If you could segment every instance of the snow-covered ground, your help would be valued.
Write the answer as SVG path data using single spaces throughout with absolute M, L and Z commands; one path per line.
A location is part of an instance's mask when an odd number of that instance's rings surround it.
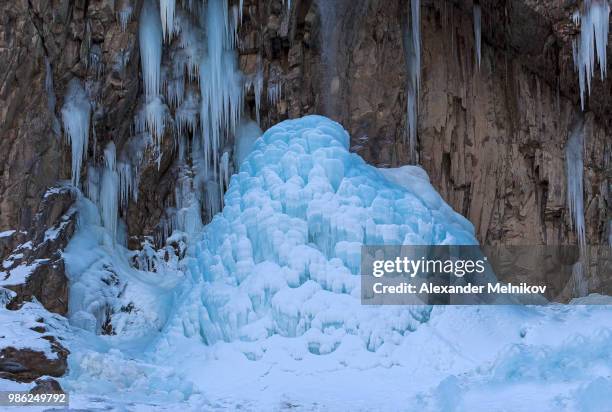
M 359 256 L 361 244 L 476 244 L 472 226 L 467 220 L 453 211 L 432 188 L 425 173 L 415 166 L 382 171 L 366 164 L 360 157 L 348 151 L 349 137 L 339 124 L 317 115 L 276 124 L 258 140 L 231 180 L 222 211 L 203 229 L 190 234 L 176 232 L 167 240 L 186 253 L 180 261 L 170 250 L 129 252 L 108 233 L 95 204 L 84 198 L 79 199 L 79 229 L 64 254 L 71 283 L 70 325 L 56 324 L 70 352 L 70 373 L 59 381 L 70 394 L 72 408 L 115 410 L 152 410 L 461 411 L 612 411 L 612 310 L 609 306 L 553 305 L 542 307 L 502 306 L 364 306 L 360 305 Z M 99 335 L 110 318 L 115 335 Z M 16 386 L 0 380 L 0 388 Z

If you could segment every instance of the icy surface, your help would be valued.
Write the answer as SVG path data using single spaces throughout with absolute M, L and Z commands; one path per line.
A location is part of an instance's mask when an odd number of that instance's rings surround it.
M 91 106 L 90 101 L 85 90 L 78 79 L 72 79 L 69 83 L 65 98 L 64 104 L 61 111 L 65 134 L 71 145 L 71 158 L 72 184 L 78 187 L 80 178 L 80 170 L 83 159 L 87 157 Z
M 581 12 L 577 11 L 574 15 L 574 22 L 580 25 L 580 34 L 573 44 L 574 63 L 579 75 L 579 80 L 582 110 L 585 106 L 586 95 L 591 93 L 593 75 L 594 77 L 596 57 L 599 64 L 601 80 L 603 80 L 606 74 L 607 64 L 607 49 L 609 25 L 610 6 L 608 0 L 585 0 Z

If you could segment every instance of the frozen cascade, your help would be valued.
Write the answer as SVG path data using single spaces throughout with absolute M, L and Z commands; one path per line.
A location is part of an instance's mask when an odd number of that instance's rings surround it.
M 576 11 L 573 17 L 576 24 L 580 23 L 580 33 L 578 37 L 573 43 L 573 52 L 574 64 L 579 76 L 581 103 L 582 108 L 584 111 L 586 95 L 591 93 L 591 81 L 594 75 L 595 69 L 595 55 L 599 64 L 601 80 L 603 80 L 606 74 L 607 62 L 606 54 L 608 39 L 610 6 L 607 0 L 585 0 L 583 4 L 582 12 Z
M 70 285 L 70 329 L 63 344 L 71 350 L 68 376 L 59 379 L 63 388 L 71 392 L 71 404 L 80 409 L 94 409 L 106 404 L 116 409 L 199 411 L 217 403 L 235 411 L 252 404 L 263 410 L 278 410 L 279 400 L 311 406 L 314 392 L 340 384 L 346 385 L 325 398 L 330 410 L 396 410 L 399 403 L 424 406 L 423 410 L 448 410 L 442 406 L 459 402 L 469 410 L 478 410 L 479 401 L 501 386 L 512 402 L 516 394 L 524 394 L 524 380 L 549 395 L 552 407 L 537 410 L 554 410 L 561 395 L 572 405 L 594 392 L 607 405 L 606 389 L 587 391 L 589 382 L 609 376 L 610 311 L 593 304 L 577 310 L 557 305 L 538 307 L 497 306 L 488 308 L 465 306 L 366 306 L 360 304 L 359 256 L 361 244 L 475 244 L 473 226 L 451 209 L 431 186 L 425 172 L 416 166 L 378 170 L 348 150 L 349 137 L 339 124 L 315 115 L 276 124 L 257 140 L 251 152 L 242 161 L 239 173 L 232 175 L 223 210 L 206 226 L 185 222 L 180 224 L 191 233 L 176 231 L 160 250 L 155 251 L 147 238 L 138 253 L 104 240 L 108 235 L 95 204 L 80 195 L 77 199 L 78 227 L 64 254 Z M 183 199 L 176 202 L 187 212 L 200 206 L 187 198 L 199 194 L 192 182 L 185 182 Z M 421 386 L 392 386 L 411 378 Z M 181 175 L 190 180 L 193 173 L 187 166 Z M 114 335 L 94 336 L 110 328 Z M 354 402 L 355 387 L 363 397 Z M 382 395 L 392 389 L 392 400 Z
M 343 341 L 354 335 L 361 337 L 369 350 L 376 350 L 397 331 L 412 331 L 427 315 L 429 308 L 373 308 L 360 305 L 358 265 L 361 244 L 476 244 L 472 225 L 446 205 L 427 180 L 420 180 L 413 192 L 390 181 L 381 173 L 348 150 L 349 136 L 340 125 L 320 116 L 308 116 L 301 119 L 285 121 L 271 128 L 256 142 L 252 151 L 241 164 L 239 173 L 232 176 L 222 212 L 216 215 L 191 247 L 186 263 L 195 282 L 186 288 L 188 295 L 181 299 L 180 316 L 172 323 L 187 336 L 198 335 L 210 344 L 218 340 L 252 342 L 277 334 L 286 337 L 304 336 L 304 343 L 311 352 L 321 354 L 332 352 Z M 336 331 L 332 335 L 324 332 L 333 325 Z
M 139 23 L 139 36 L 142 74 L 144 81 L 145 94 L 148 99 L 157 96 L 160 90 L 160 78 L 162 50 L 162 31 L 161 26 L 160 13 L 154 0 L 144 0 Z
M 404 31 L 404 44 L 406 59 L 408 77 L 407 88 L 407 133 L 410 152 L 411 162 L 415 164 L 418 160 L 416 147 L 417 137 L 418 105 L 420 82 L 421 60 L 420 16 L 420 0 L 411 0 L 410 15 L 410 25 Z
M 161 19 L 163 35 L 164 39 L 170 41 L 174 30 L 175 0 L 160 0 L 160 14 Z
M 568 207 L 570 214 L 570 219 L 576 231 L 579 245 L 582 253 L 586 246 L 585 224 L 583 200 L 583 181 L 584 167 L 583 163 L 584 149 L 584 120 L 580 119 L 573 128 L 567 142 L 566 152 L 567 194 Z
M 72 182 L 74 186 L 78 187 L 80 178 L 80 170 L 83 159 L 87 156 L 91 106 L 89 98 L 86 92 L 78 79 L 73 79 L 69 82 L 65 98 L 64 104 L 61 111 L 64 131 L 71 145 L 71 160 Z
M 481 59 L 481 16 L 482 12 L 480 4 L 475 3 L 473 7 L 474 32 L 474 40 L 476 52 L 476 58 L 478 66 L 480 69 Z

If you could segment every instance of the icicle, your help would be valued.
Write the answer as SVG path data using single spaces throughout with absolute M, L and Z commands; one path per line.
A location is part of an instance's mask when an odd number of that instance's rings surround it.
M 164 104 L 159 96 L 156 96 L 145 104 L 136 115 L 134 121 L 135 130 L 137 134 L 145 133 L 150 134 L 155 151 L 159 154 L 158 161 L 158 166 L 160 165 L 161 157 L 161 143 L 164 133 L 169 113 L 168 107 Z
M 126 161 L 117 162 L 117 171 L 119 178 L 120 205 L 122 210 L 127 211 L 129 200 L 132 199 L 135 203 L 138 199 L 138 172 L 133 170 L 132 165 Z
M 116 149 L 113 141 L 109 142 L 104 151 L 105 167 L 103 171 L 99 200 L 103 224 L 114 243 L 117 237 L 118 210 L 119 200 L 119 180 L 118 175 L 115 169 L 116 159 Z
M 416 142 L 417 138 L 418 105 L 420 82 L 421 58 L 420 17 L 420 0 L 411 0 L 411 9 L 410 28 L 405 31 L 405 40 L 404 45 L 406 53 L 408 81 L 407 90 L 407 132 L 410 149 L 410 156 L 413 163 L 417 162 Z
M 78 188 L 82 161 L 87 156 L 89 127 L 90 123 L 91 104 L 85 91 L 78 79 L 73 79 L 69 82 L 64 104 L 61 110 L 65 133 L 71 145 L 72 158 L 71 162 L 72 178 L 72 184 Z
M 174 30 L 175 0 L 160 0 L 160 15 L 162 26 L 163 36 L 165 40 L 170 41 Z
M 183 102 L 176 111 L 175 116 L 178 135 L 183 136 L 187 132 L 193 133 L 196 128 L 200 102 L 197 96 L 190 90 Z
M 128 0 L 118 1 L 118 3 L 116 6 L 116 11 L 117 19 L 119 22 L 122 31 L 127 31 L 127 26 L 131 19 L 133 12 L 133 8 Z
M 254 87 L 255 98 L 256 114 L 257 124 L 261 126 L 260 112 L 261 104 L 261 96 L 263 88 L 263 65 L 261 59 L 261 55 L 258 55 L 258 65 L 257 70 Z
M 481 60 L 481 6 L 478 4 L 474 4 L 473 9 L 474 31 L 475 46 L 476 52 L 476 57 L 478 68 L 480 68 Z
M 601 80 L 604 80 L 606 73 L 607 61 L 606 52 L 608 39 L 610 7 L 607 0 L 585 0 L 583 6 L 582 13 L 576 11 L 573 16 L 574 24 L 580 23 L 580 33 L 578 37 L 573 43 L 573 55 L 575 67 L 579 75 L 579 80 L 581 103 L 582 110 L 584 110 L 586 95 L 591 93 L 591 80 L 594 75 L 595 67 L 595 55 L 599 64 Z
M 220 187 L 228 187 L 229 183 L 230 170 L 229 169 L 229 154 L 226 150 L 221 157 L 220 165 L 219 178 L 219 183 Z
M 141 57 L 142 74 L 144 79 L 145 94 L 148 99 L 152 97 L 157 96 L 160 90 L 160 72 L 162 49 L 162 37 L 161 22 L 158 10 L 153 0 L 145 0 L 142 8 L 139 25 L 139 37 Z
M 52 127 L 53 133 L 57 136 L 61 136 L 61 127 L 58 119 L 55 112 L 56 106 L 56 97 L 54 89 L 53 74 L 51 65 L 47 57 L 45 55 L 45 68 L 46 72 L 45 81 L 45 88 L 47 96 L 48 109 L 53 119 Z
M 584 144 L 584 122 L 581 118 L 573 129 L 567 142 L 566 151 L 567 192 L 568 207 L 573 228 L 575 228 L 581 252 L 585 249 L 586 245 L 585 224 L 583 198 L 583 166 Z
M 278 83 L 273 83 L 268 85 L 268 103 L 273 106 L 275 106 L 281 98 L 282 89 L 282 85 L 279 81 Z

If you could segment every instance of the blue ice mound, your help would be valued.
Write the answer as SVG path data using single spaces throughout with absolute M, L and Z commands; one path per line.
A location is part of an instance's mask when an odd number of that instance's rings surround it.
M 360 249 L 363 244 L 477 244 L 471 223 L 451 209 L 436 192 L 421 169 L 414 167 L 380 170 L 365 163 L 361 157 L 349 151 L 349 136 L 340 124 L 321 116 L 308 116 L 303 118 L 285 121 L 271 128 L 256 141 L 253 149 L 240 166 L 240 172 L 232 176 L 223 209 L 191 244 L 188 251 L 187 266 L 194 283 L 189 292 L 196 295 L 181 300 L 184 304 L 180 325 L 187 337 L 198 334 L 209 344 L 222 340 L 257 341 L 277 334 L 285 337 L 306 336 L 310 352 L 320 354 L 333 351 L 347 335 L 359 335 L 369 350 L 374 350 L 395 334 L 402 334 L 428 318 L 429 308 L 382 308 L 361 306 L 360 301 Z

